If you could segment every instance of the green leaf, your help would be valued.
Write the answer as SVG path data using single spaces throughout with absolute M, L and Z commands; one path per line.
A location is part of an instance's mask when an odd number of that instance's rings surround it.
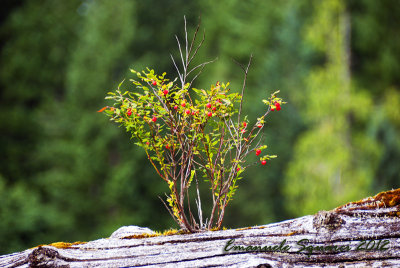
M 126 80 L 124 79 L 119 83 L 118 88 L 119 90 L 121 86 L 124 82 Z

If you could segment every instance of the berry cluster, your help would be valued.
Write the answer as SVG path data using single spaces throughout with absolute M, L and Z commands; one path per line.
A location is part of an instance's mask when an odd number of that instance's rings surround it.
M 206 108 L 211 109 L 212 111 L 208 111 L 207 114 L 208 117 L 212 117 L 213 115 L 212 110 L 213 111 L 216 111 L 216 107 L 214 106 L 213 108 L 212 105 L 210 102 L 206 104 Z
M 259 156 L 261 154 L 262 150 L 260 149 L 258 149 L 255 151 L 257 156 Z M 266 163 L 267 163 L 265 159 L 261 158 L 263 159 L 260 160 L 262 165 L 266 165 Z
M 274 111 L 276 109 L 278 111 L 282 110 L 281 109 L 281 105 L 280 107 L 281 104 L 279 102 L 275 101 L 273 106 L 271 106 L 271 111 Z

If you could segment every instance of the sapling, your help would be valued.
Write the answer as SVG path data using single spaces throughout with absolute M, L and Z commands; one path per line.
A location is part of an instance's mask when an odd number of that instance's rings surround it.
M 267 146 L 261 144 L 266 117 L 272 109 L 281 110 L 282 99 L 277 97 L 277 92 L 273 93 L 268 100 L 263 100 L 267 107 L 265 111 L 255 122 L 242 115 L 243 97 L 252 56 L 246 66 L 239 64 L 244 73 L 243 83 L 240 92 L 232 92 L 228 83 L 216 82 L 206 89 L 193 88 L 193 83 L 201 73 L 204 67 L 213 61 L 204 62 L 193 67 L 191 64 L 204 42 L 205 34 L 197 45 L 196 41 L 200 25 L 196 28 L 192 40 L 188 42 L 188 35 L 185 18 L 185 38 L 183 48 L 180 41 L 176 36 L 182 67 L 171 57 L 179 78 L 170 81 L 165 74 L 157 75 L 153 69 L 147 69 L 141 72 L 130 70 L 137 77 L 130 80 L 134 88 L 129 91 L 121 91 L 122 82 L 114 92 L 109 92 L 106 98 L 113 101 L 113 105 L 101 108 L 112 120 L 124 127 L 131 134 L 137 145 L 143 148 L 149 161 L 159 175 L 168 185 L 170 192 L 167 196 L 166 203 L 161 199 L 173 218 L 182 229 L 191 232 L 221 228 L 222 223 L 227 205 L 232 199 L 238 187 L 237 183 L 246 169 L 254 163 L 246 163 L 246 156 L 254 151 L 258 157 Z M 208 183 L 211 192 L 212 208 L 206 218 L 202 209 L 199 182 L 201 177 Z M 189 190 L 194 185 L 196 193 L 197 216 L 192 210 L 192 201 Z M 259 160 L 263 166 L 276 155 L 264 154 Z

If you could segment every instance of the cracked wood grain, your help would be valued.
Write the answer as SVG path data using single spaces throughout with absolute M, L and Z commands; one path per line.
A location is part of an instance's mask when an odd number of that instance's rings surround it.
M 346 204 L 330 211 L 321 211 L 315 214 L 272 224 L 242 228 L 234 230 L 213 231 L 190 234 L 163 236 L 158 236 L 148 228 L 132 227 L 123 227 L 115 232 L 108 238 L 82 243 L 56 243 L 41 246 L 16 253 L 0 256 L 0 267 L 163 267 L 357 267 L 400 267 L 400 189 L 380 193 L 375 196 Z

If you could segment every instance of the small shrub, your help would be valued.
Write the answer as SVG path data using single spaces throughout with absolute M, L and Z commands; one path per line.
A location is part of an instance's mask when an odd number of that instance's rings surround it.
M 185 45 L 184 49 L 176 36 L 182 63 L 181 70 L 171 55 L 179 77 L 172 81 L 167 78 L 166 73 L 158 75 L 151 68 L 141 72 L 130 70 L 137 77 L 130 80 L 134 86 L 134 90 L 122 92 L 119 85 L 115 92 L 110 92 L 106 98 L 114 101 L 113 105 L 102 108 L 99 112 L 105 112 L 112 120 L 124 127 L 131 134 L 137 145 L 144 149 L 150 162 L 158 174 L 168 185 L 170 192 L 167 199 L 168 206 L 163 201 L 171 215 L 181 228 L 190 232 L 208 229 L 220 229 L 226 208 L 238 187 L 237 183 L 248 166 L 255 163 L 246 164 L 246 156 L 251 153 L 260 156 L 259 163 L 264 165 L 276 155 L 259 155 L 268 147 L 260 143 L 265 119 L 271 110 L 281 110 L 282 99 L 277 97 L 277 92 L 273 93 L 268 100 L 263 100 L 267 110 L 253 124 L 242 113 L 243 96 L 252 56 L 246 66 L 238 64 L 244 72 L 243 84 L 240 93 L 232 92 L 228 83 L 215 82 L 207 89 L 197 89 L 191 86 L 208 62 L 192 67 L 191 63 L 204 41 L 204 35 L 199 44 L 195 45 L 196 38 L 199 30 L 198 26 L 190 43 L 188 41 L 185 19 Z M 200 176 L 209 184 L 213 204 L 209 216 L 204 220 L 199 189 L 199 180 Z M 192 185 L 196 185 L 197 218 L 191 210 L 189 189 Z

